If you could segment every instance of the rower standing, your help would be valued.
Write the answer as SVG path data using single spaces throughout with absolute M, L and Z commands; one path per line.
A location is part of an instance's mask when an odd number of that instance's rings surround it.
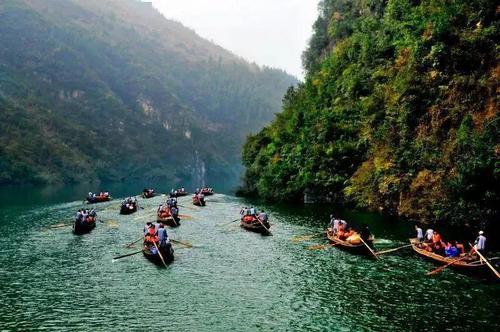
M 424 238 L 422 229 L 417 225 L 415 225 L 415 230 L 417 234 L 417 238 L 418 242 L 422 242 Z

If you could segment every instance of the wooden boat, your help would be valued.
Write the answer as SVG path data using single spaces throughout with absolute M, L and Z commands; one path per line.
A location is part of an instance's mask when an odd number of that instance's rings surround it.
M 192 199 L 193 205 L 198 206 L 205 206 L 206 204 L 205 200 L 202 198 L 203 199 L 198 198 L 195 194 Z
M 184 192 L 182 189 L 178 189 L 176 190 L 172 193 L 169 195 L 172 197 L 176 197 L 176 198 L 178 197 L 187 196 L 189 193 L 184 190 Z
M 112 198 L 108 195 L 97 195 L 95 196 L 89 196 L 86 198 L 87 202 L 91 204 L 103 202 L 109 201 Z
M 159 254 L 158 254 L 154 245 L 150 245 L 148 246 L 144 245 L 142 252 L 147 259 L 156 264 L 162 266 L 163 264 Z M 174 259 L 174 251 L 171 244 L 169 243 L 164 247 L 159 247 L 162 256 L 166 264 L 167 264 L 171 263 Z
M 155 189 L 145 189 L 142 194 L 142 197 L 146 199 L 154 197 L 156 194 L 154 190 Z
M 92 231 L 96 226 L 96 221 L 94 220 L 92 221 L 74 221 L 73 228 L 73 233 L 76 235 L 80 235 L 88 233 Z
M 374 257 L 370 250 L 368 249 L 366 245 L 362 243 L 358 244 L 352 244 L 349 242 L 342 240 L 337 237 L 333 235 L 331 228 L 326 230 L 326 235 L 329 241 L 335 245 L 336 247 L 354 254 L 363 255 L 371 257 Z M 373 241 L 374 240 L 370 239 L 364 242 L 373 248 Z
M 131 214 L 137 211 L 137 203 L 135 202 L 130 203 L 124 202 L 123 202 L 120 209 L 120 214 L 126 215 Z
M 176 227 L 180 226 L 180 218 L 174 219 L 175 218 L 171 216 L 163 218 L 159 216 L 157 218 L 157 222 L 158 222 L 171 227 Z
M 206 196 L 209 196 L 214 194 L 213 189 L 205 188 L 204 187 L 201 191 L 202 194 Z
M 243 217 L 240 221 L 240 226 L 246 229 L 247 230 L 265 235 L 269 235 L 271 234 L 269 230 L 270 226 L 268 222 L 263 222 L 259 221 L 256 217 L 253 217 L 251 221 L 250 220 L 246 221 L 245 221 Z
M 462 260 L 456 261 L 459 257 L 446 257 L 433 252 L 430 252 L 419 246 L 419 241 L 415 238 L 411 238 L 410 243 L 413 250 L 419 255 L 423 257 L 428 260 L 432 261 L 439 264 L 445 265 L 454 262 L 448 267 L 450 267 L 459 272 L 467 274 L 486 275 L 490 274 L 490 270 L 485 262 L 481 260 L 472 258 L 466 258 Z

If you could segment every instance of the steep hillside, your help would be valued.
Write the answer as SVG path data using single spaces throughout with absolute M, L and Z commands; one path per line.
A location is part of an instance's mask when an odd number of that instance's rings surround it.
M 287 92 L 283 111 L 272 124 L 248 140 L 244 149 L 243 159 L 247 169 L 245 180 L 248 191 L 270 199 L 280 200 L 301 199 L 306 192 L 343 202 L 350 201 L 360 206 L 430 222 L 446 221 L 458 224 L 483 225 L 498 219 L 500 203 L 500 124 L 498 99 L 500 68 L 498 64 L 499 19 L 500 10 L 496 1 L 480 0 L 421 0 L 322 0 L 320 7 L 321 14 L 315 25 L 309 48 L 302 57 L 308 73 L 304 84 Z
M 133 0 L 4 0 L 0 4 L 0 110 L 2 117 L 0 124 L 0 184 L 33 182 L 38 183 L 87 181 L 92 179 L 119 180 L 132 177 L 147 178 L 192 179 L 201 183 L 211 176 L 223 176 L 237 181 L 240 168 L 239 153 L 246 134 L 261 128 L 279 111 L 282 96 L 287 87 L 297 81 L 282 71 L 256 66 L 201 38 L 180 24 L 166 19 L 148 4 Z

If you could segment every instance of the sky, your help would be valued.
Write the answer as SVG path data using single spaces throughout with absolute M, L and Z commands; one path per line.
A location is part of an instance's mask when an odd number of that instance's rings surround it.
M 317 8 L 318 0 L 148 0 L 166 17 L 180 22 L 184 25 L 195 30 L 201 36 L 227 49 L 237 55 L 257 64 L 282 69 L 299 78 L 303 79 L 303 71 L 301 61 L 301 55 L 312 33 L 312 26 L 317 16 Z

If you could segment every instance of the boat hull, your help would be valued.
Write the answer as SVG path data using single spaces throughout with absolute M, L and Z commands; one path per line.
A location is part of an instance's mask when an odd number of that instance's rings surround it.
M 157 223 L 158 222 L 171 227 L 176 227 L 180 226 L 180 220 L 178 217 L 176 221 L 173 217 L 162 218 L 158 217 L 157 219 Z
M 263 224 L 256 219 L 250 222 L 244 221 L 244 219 L 240 220 L 240 226 L 245 229 L 252 232 L 259 233 L 263 235 L 269 235 L 271 234 L 269 230 L 270 226 L 268 223 L 265 223 L 265 227 L 264 228 Z
M 369 249 L 363 243 L 359 244 L 352 244 L 346 241 L 341 240 L 334 236 L 333 235 L 332 233 L 327 230 L 326 235 L 328 239 L 335 247 L 348 252 L 353 253 L 351 254 L 361 255 L 373 258 L 373 255 Z M 366 241 L 366 243 L 370 246 L 372 246 L 372 241 Z
M 92 198 L 88 197 L 87 196 L 86 200 L 89 204 L 93 204 L 105 202 L 110 201 L 110 197 L 109 196 L 105 197 L 101 197 L 97 196 Z
M 137 210 L 137 205 L 134 205 L 133 208 L 128 207 L 128 209 L 126 206 L 122 205 L 120 209 L 120 214 L 124 215 L 128 215 L 136 212 Z
M 158 253 L 152 253 L 157 249 L 153 246 L 151 247 L 144 247 L 143 250 L 143 255 L 150 261 L 157 265 L 163 266 L 163 263 Z M 171 244 L 170 243 L 165 247 L 159 247 L 161 253 L 166 264 L 170 264 L 174 259 L 174 251 Z
M 96 223 L 95 221 L 91 222 L 83 222 L 75 221 L 73 225 L 73 233 L 76 235 L 80 235 L 89 233 L 96 227 Z
M 486 276 L 491 275 L 490 271 L 486 263 L 482 262 L 478 260 L 472 261 L 463 260 L 453 263 L 449 267 L 458 272 L 469 275 Z M 413 250 L 420 256 L 429 261 L 431 261 L 437 264 L 445 265 L 450 263 L 459 257 L 445 257 L 435 253 L 426 250 L 418 246 L 419 242 L 415 237 L 409 240 Z

